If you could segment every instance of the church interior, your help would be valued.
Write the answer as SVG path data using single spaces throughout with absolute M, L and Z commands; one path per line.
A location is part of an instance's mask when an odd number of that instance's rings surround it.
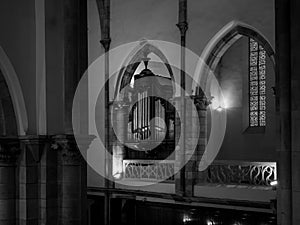
M 132 0 L 1 0 L 0 5 L 0 140 L 0 225 L 174 225 L 299 225 L 300 221 L 300 57 L 300 29 L 299 22 L 300 2 L 296 0 Z

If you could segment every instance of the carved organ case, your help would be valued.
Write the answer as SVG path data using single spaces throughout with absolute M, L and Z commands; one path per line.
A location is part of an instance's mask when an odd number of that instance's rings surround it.
M 125 156 L 128 159 L 163 159 L 168 157 L 173 151 L 175 147 L 175 108 L 170 102 L 173 95 L 173 88 L 171 78 L 161 76 L 153 74 L 153 72 L 147 68 L 148 61 L 145 61 L 145 69 L 139 74 L 134 75 L 134 82 L 128 98 L 130 106 L 129 119 L 127 126 L 127 144 Z

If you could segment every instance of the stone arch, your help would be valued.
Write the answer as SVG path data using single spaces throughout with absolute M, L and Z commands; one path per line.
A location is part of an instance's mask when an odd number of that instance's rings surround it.
M 201 88 L 207 88 L 207 86 L 210 82 L 212 78 L 208 75 L 214 72 L 220 60 L 226 51 L 238 40 L 243 36 L 249 37 L 257 41 L 261 45 L 263 46 L 272 63 L 275 69 L 275 53 L 272 46 L 268 41 L 266 37 L 259 31 L 255 28 L 245 23 L 238 21 L 231 21 L 222 28 L 209 42 L 206 46 L 201 55 L 200 59 L 196 68 L 194 77 L 198 84 L 201 84 Z M 196 90 L 197 83 L 193 83 L 192 90 Z
M 115 99 L 119 99 L 120 98 L 119 94 L 121 90 L 129 84 L 135 71 L 139 65 L 142 60 L 151 53 L 152 53 L 159 57 L 160 59 L 165 65 L 167 69 L 172 80 L 174 81 L 174 77 L 172 69 L 169 63 L 167 58 L 161 50 L 157 47 L 146 40 L 142 40 L 138 46 L 130 52 L 124 62 L 118 75 L 117 80 L 115 86 L 115 91 L 114 95 Z
M 21 87 L 19 83 L 18 77 L 8 57 L 2 47 L 0 45 L 0 69 L 8 89 L 8 90 L 11 100 L 13 107 L 13 109 L 15 116 L 17 128 L 17 134 L 20 135 L 26 135 L 26 133 L 28 126 L 27 114 L 24 100 Z

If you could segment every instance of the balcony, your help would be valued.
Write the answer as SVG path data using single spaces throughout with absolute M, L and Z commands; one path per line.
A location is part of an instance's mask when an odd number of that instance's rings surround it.
M 276 162 L 253 162 L 231 161 L 214 161 L 204 173 L 204 182 L 198 183 L 194 188 L 194 196 L 201 197 L 223 199 L 232 199 L 240 201 L 264 203 L 269 203 L 276 199 L 276 192 L 277 170 Z
M 270 187 L 273 181 L 277 181 L 277 168 L 275 162 L 252 162 L 230 161 L 214 161 L 212 165 L 210 165 L 207 171 L 206 182 L 211 184 L 232 185 L 244 185 L 251 186 Z
M 219 199 L 229 199 L 241 201 L 251 201 L 264 203 L 268 203 L 276 198 L 276 186 L 271 186 L 277 179 L 277 168 L 275 162 L 253 162 L 231 161 L 220 161 L 214 161 L 207 170 L 199 173 L 199 177 L 203 179 L 199 179 L 194 186 L 194 197 L 201 197 Z M 132 189 L 155 192 L 174 194 L 175 190 L 174 178 L 173 174 L 175 161 L 171 160 L 167 161 L 151 160 L 123 160 L 123 175 L 122 180 L 126 183 L 132 185 L 125 188 L 128 189 Z M 146 187 L 138 187 L 141 182 L 145 184 L 157 184 Z
M 263 187 L 271 187 L 272 182 L 277 180 L 277 170 L 275 162 L 253 162 L 231 161 L 214 161 L 203 174 L 205 172 L 205 183 L 223 185 L 241 185 Z M 174 165 L 175 161 L 171 160 L 123 160 L 123 179 L 127 180 L 142 181 L 174 181 Z
M 174 161 L 172 160 L 162 160 L 164 161 L 156 160 L 123 160 L 123 179 L 127 180 L 140 181 L 148 181 L 153 182 L 158 181 L 156 182 L 167 181 L 174 181 Z

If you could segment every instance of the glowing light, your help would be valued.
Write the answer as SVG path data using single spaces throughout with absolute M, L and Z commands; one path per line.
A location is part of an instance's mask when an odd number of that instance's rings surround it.
M 208 220 L 206 221 L 207 225 L 215 225 L 214 221 L 212 220 Z
M 119 146 L 114 145 L 113 148 L 113 153 L 112 164 L 113 162 L 112 169 L 112 174 L 113 178 L 118 180 L 122 178 L 123 168 L 123 155 L 121 154 L 122 150 Z
M 224 108 L 220 106 L 219 107 L 215 109 L 219 112 L 220 112 L 224 110 Z
M 120 179 L 122 176 L 122 174 L 120 173 L 117 173 L 113 174 L 113 177 L 116 179 Z
M 188 215 L 184 215 L 183 220 L 184 223 L 191 221 L 191 219 Z
M 278 181 L 276 180 L 272 181 L 270 183 L 271 186 L 277 186 L 278 185 Z
M 232 225 L 242 225 L 242 223 L 238 222 L 236 222 Z
M 223 110 L 229 108 L 226 106 L 230 105 L 228 104 L 228 100 L 223 96 L 215 96 L 217 97 L 212 97 L 211 102 L 212 109 L 216 110 L 220 112 L 223 111 Z

